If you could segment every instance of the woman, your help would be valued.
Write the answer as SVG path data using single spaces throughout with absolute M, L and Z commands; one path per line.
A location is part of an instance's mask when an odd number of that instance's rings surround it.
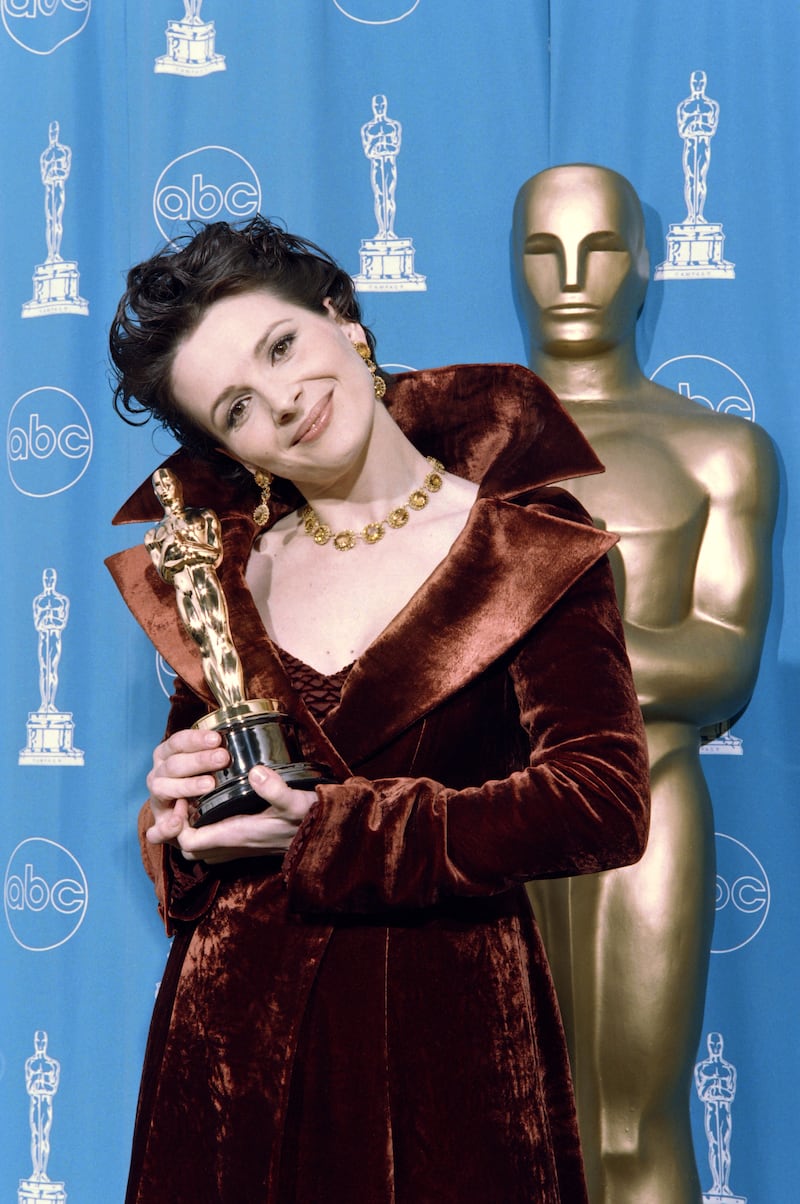
M 111 569 L 129 605 L 178 676 L 165 740 L 155 751 L 142 827 L 144 855 L 173 945 L 153 1021 L 143 1077 L 128 1196 L 129 1201 L 463 1204 L 471 1202 L 578 1204 L 586 1198 L 565 1044 L 546 960 L 523 885 L 527 878 L 592 872 L 633 862 L 643 853 L 647 824 L 647 759 L 606 555 L 615 538 L 595 530 L 573 499 L 549 482 L 601 470 L 595 456 L 543 383 L 517 365 L 457 367 L 405 374 L 384 385 L 350 279 L 322 251 L 258 218 L 239 230 L 221 222 L 132 270 L 110 336 L 120 410 L 153 413 L 184 445 L 168 462 L 192 507 L 213 507 L 221 522 L 224 557 L 217 570 L 250 697 L 278 697 L 299 726 L 307 758 L 328 765 L 337 781 L 310 792 L 292 789 L 267 767 L 250 772 L 264 812 L 192 827 L 193 803 L 229 758 L 218 734 L 190 727 L 216 705 L 202 674 L 199 652 L 180 627 L 173 588 L 160 579 L 143 546 L 111 558 Z M 117 516 L 117 521 L 157 520 L 160 508 L 147 481 Z

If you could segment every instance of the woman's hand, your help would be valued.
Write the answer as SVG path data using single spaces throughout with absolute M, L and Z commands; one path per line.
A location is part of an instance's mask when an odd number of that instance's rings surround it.
M 151 844 L 168 843 L 179 849 L 187 860 L 200 860 L 212 864 L 274 852 L 285 852 L 307 812 L 316 800 L 316 792 L 295 790 L 288 786 L 275 771 L 263 766 L 255 766 L 248 775 L 252 789 L 265 801 L 265 811 L 252 815 L 235 816 L 195 829 L 189 823 L 191 800 L 213 789 L 216 783 L 212 773 L 227 765 L 230 759 L 219 732 L 190 730 L 176 732 L 156 748 L 147 782 L 154 822 L 145 835 Z

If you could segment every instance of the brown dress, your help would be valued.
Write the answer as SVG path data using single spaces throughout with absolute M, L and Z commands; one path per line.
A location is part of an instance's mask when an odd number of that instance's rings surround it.
M 575 501 L 551 483 L 602 469 L 591 450 L 542 382 L 521 367 L 508 365 L 446 368 L 400 376 L 388 391 L 390 411 L 418 448 L 481 486 L 464 530 L 443 562 L 346 675 L 339 702 L 316 720 L 266 634 L 246 585 L 245 568 L 255 534 L 252 490 L 224 483 L 217 466 L 194 462 L 182 452 L 171 458 L 189 505 L 213 506 L 221 518 L 225 558 L 219 571 L 250 696 L 280 697 L 303 730 L 306 756 L 330 765 L 338 782 L 321 788 L 287 855 L 209 868 L 142 844 L 173 946 L 158 1000 L 145 1062 L 128 1192 L 130 1204 L 582 1204 L 586 1198 L 567 1057 L 549 970 L 524 886 L 526 879 L 591 872 L 630 863 L 644 851 L 648 817 L 647 756 L 607 559 L 614 537 L 594 529 Z M 202 677 L 197 649 L 179 626 L 173 595 L 139 546 L 111 558 L 110 567 L 131 609 L 178 676 L 167 730 L 183 728 L 216 705 Z M 147 481 L 119 513 L 118 521 L 157 521 L 160 510 Z

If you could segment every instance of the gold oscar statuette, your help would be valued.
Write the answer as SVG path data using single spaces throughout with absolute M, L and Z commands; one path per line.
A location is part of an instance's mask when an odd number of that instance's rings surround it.
M 216 787 L 197 800 L 193 826 L 200 827 L 235 814 L 251 814 L 264 810 L 266 805 L 249 784 L 248 773 L 255 765 L 263 764 L 276 771 L 291 788 L 312 790 L 319 782 L 332 780 L 323 767 L 305 761 L 293 723 L 276 698 L 246 699 L 242 665 L 231 635 L 226 600 L 216 573 L 223 556 L 220 525 L 217 515 L 210 509 L 184 507 L 182 486 L 174 472 L 162 467 L 152 475 L 153 488 L 164 510 L 164 519 L 145 534 L 144 542 L 161 579 L 174 586 L 177 609 L 184 627 L 200 650 L 204 676 L 220 708 L 196 721 L 194 728 L 220 731 L 231 758 L 229 766 L 215 773 Z

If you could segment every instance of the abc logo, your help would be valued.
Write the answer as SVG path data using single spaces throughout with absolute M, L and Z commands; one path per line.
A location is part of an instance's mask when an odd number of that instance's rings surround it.
M 169 699 L 172 695 L 174 690 L 174 685 L 176 674 L 172 668 L 157 651 L 155 655 L 156 672 L 157 678 L 162 691 Z
M 651 376 L 651 380 L 706 406 L 715 412 L 730 413 L 754 421 L 755 417 L 754 401 L 750 390 L 742 378 L 732 369 L 721 361 L 704 355 L 686 355 L 666 360 Z
M 225 147 L 205 146 L 187 153 L 174 160 L 164 169 L 155 186 L 153 203 L 155 222 L 165 239 L 170 240 L 182 232 L 184 224 L 191 221 L 210 222 L 216 220 L 240 221 L 257 213 L 261 203 L 260 183 L 252 166 L 238 153 Z
M 34 54 L 47 55 L 81 32 L 86 25 L 90 14 L 91 0 L 2 0 L 2 14 L 4 26 L 14 41 Z
M 735 838 L 717 832 L 716 837 L 717 867 L 716 886 L 716 913 L 712 952 L 727 953 L 735 951 L 753 939 L 763 927 L 770 905 L 770 889 L 766 871 L 750 849 Z
M 29 951 L 44 951 L 56 948 L 70 939 L 82 924 L 88 906 L 88 885 L 80 864 L 66 848 L 45 838 L 28 838 L 19 844 L 9 859 L 4 882 L 4 906 L 7 923 L 16 942 Z
M 14 404 L 9 415 L 7 434 L 7 458 L 10 478 L 19 492 L 31 497 L 47 497 L 60 493 L 74 485 L 85 472 L 91 458 L 93 443 L 91 426 L 87 413 L 74 396 L 59 388 L 41 387 L 23 394 Z
M 402 20 L 411 14 L 418 6 L 420 0 L 333 0 L 336 7 L 343 15 L 356 22 L 371 25 L 391 24 Z

